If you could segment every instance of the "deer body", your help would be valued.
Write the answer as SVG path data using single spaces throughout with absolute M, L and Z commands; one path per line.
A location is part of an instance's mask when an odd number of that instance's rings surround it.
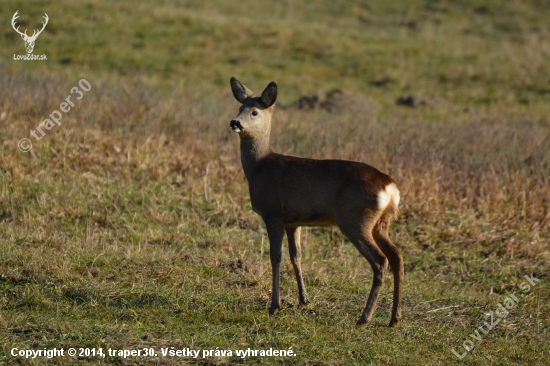
M 361 189 L 372 180 L 372 177 L 379 177 L 381 185 L 377 191 L 383 191 L 385 186 L 394 182 L 387 176 L 365 164 L 334 160 L 315 160 L 298 158 L 271 153 L 260 161 L 247 175 L 252 206 L 254 211 L 263 217 L 267 215 L 281 215 L 285 226 L 331 226 L 336 225 L 335 218 L 354 211 L 362 211 L 366 208 L 378 209 L 378 196 L 376 191 Z
M 366 164 L 340 160 L 318 160 L 281 155 L 271 151 L 269 141 L 272 113 L 277 94 L 277 87 L 272 81 L 260 97 L 254 97 L 253 93 L 233 77 L 231 83 L 233 94 L 242 105 L 239 115 L 229 123 L 232 130 L 239 133 L 242 166 L 248 182 L 251 201 L 253 210 L 260 215 L 265 223 L 269 238 L 273 280 L 273 288 L 270 314 L 274 313 L 280 308 L 279 289 L 279 270 L 282 253 L 282 244 L 285 232 L 288 238 L 290 256 L 298 284 L 300 304 L 308 302 L 301 271 L 300 226 L 330 226 L 337 225 L 369 262 L 374 270 L 373 284 L 366 306 L 358 323 L 367 324 L 371 320 L 385 273 L 389 263 L 394 274 L 394 301 L 390 326 L 398 326 L 401 316 L 401 297 L 403 278 L 403 258 L 389 237 L 390 220 L 396 216 L 399 199 L 399 192 L 395 183 L 389 176 Z

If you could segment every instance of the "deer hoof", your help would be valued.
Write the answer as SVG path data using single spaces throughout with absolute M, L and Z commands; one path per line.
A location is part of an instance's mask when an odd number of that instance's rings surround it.
M 366 328 L 368 326 L 369 322 L 369 321 L 362 319 L 361 319 L 356 323 L 357 327 L 362 328 Z
M 275 315 L 280 310 L 280 306 L 278 305 L 276 306 L 271 306 L 269 310 L 269 314 L 271 315 Z
M 396 328 L 400 325 L 400 320 L 394 319 L 392 319 L 389 324 L 389 327 Z

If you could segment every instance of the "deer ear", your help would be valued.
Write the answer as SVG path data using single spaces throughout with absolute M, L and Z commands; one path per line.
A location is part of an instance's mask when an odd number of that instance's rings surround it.
M 246 100 L 246 99 L 254 97 L 254 93 L 249 89 L 241 83 L 234 77 L 233 76 L 230 80 L 230 84 L 231 86 L 232 92 L 237 101 L 239 101 L 242 105 Z
M 266 105 L 268 107 L 272 106 L 275 102 L 277 98 L 277 86 L 275 82 L 271 82 L 262 93 L 261 98 L 262 100 Z

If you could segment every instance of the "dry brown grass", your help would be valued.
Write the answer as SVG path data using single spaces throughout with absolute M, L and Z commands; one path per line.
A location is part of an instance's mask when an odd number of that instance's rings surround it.
M 331 113 L 319 111 L 276 110 L 272 142 L 276 151 L 317 158 L 338 158 L 368 162 L 391 174 L 399 184 L 403 197 L 402 217 L 404 222 L 417 219 L 421 226 L 433 227 L 440 234 L 426 239 L 426 245 L 445 245 L 452 251 L 475 245 L 493 248 L 503 254 L 535 258 L 546 253 L 545 242 L 550 220 L 549 205 L 550 140 L 548 119 L 530 111 L 509 113 L 480 108 L 456 111 L 443 120 L 440 108 L 434 106 L 431 111 L 405 109 L 375 113 L 359 108 L 348 108 Z M 3 74 L 1 96 L 4 102 L 2 131 L 3 137 L 2 173 L 13 188 L 25 188 L 25 183 L 56 184 L 85 179 L 92 185 L 145 179 L 177 185 L 188 203 L 198 194 L 217 201 L 220 210 L 232 210 L 233 204 L 228 196 L 243 210 L 246 185 L 241 171 L 236 139 L 230 135 L 227 126 L 235 104 L 227 92 L 202 98 L 177 89 L 166 95 L 140 84 L 114 86 L 104 82 L 93 82 L 93 89 L 62 119 L 62 126 L 56 127 L 38 142 L 28 132 L 56 108 L 72 85 L 67 80 L 41 79 Z M 29 154 L 22 154 L 17 148 L 17 141 L 23 137 L 30 137 L 35 146 Z M 11 197 L 11 203 L 4 202 L 4 211 L 12 209 L 16 198 Z M 427 113 L 433 114 L 427 122 L 419 119 Z

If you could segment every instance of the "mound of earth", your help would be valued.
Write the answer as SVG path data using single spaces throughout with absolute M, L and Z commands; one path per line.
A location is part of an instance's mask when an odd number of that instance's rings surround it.
M 333 89 L 324 94 L 320 94 L 304 95 L 299 98 L 299 100 L 291 104 L 289 108 L 303 110 L 309 110 L 320 109 L 332 112 L 346 108 L 355 107 L 368 107 L 371 109 L 374 107 L 372 102 L 361 96 L 358 96 L 346 93 L 339 89 Z

